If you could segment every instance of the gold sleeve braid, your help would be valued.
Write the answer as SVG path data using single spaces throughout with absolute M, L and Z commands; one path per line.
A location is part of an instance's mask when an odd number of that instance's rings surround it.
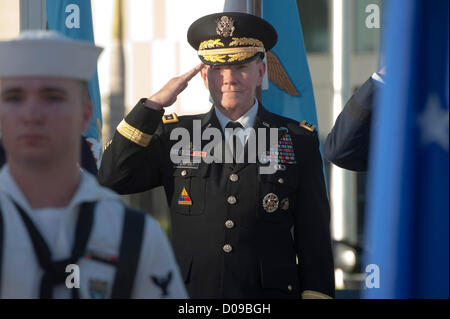
M 325 294 L 315 291 L 309 290 L 305 290 L 302 294 L 302 299 L 333 299 L 333 298 Z
M 117 130 L 119 133 L 127 139 L 143 147 L 147 147 L 149 144 L 152 137 L 152 135 L 148 134 L 145 133 L 135 128 L 130 125 L 124 120 L 123 119 L 119 125 L 118 124 Z

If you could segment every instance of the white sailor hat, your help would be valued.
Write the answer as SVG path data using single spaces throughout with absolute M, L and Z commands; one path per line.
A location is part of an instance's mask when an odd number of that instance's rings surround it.
M 102 49 L 89 42 L 74 40 L 55 31 L 35 30 L 22 32 L 17 38 L 6 41 L 0 41 L 0 78 L 8 77 L 37 76 L 69 78 L 88 81 L 94 73 L 97 65 L 97 61 Z

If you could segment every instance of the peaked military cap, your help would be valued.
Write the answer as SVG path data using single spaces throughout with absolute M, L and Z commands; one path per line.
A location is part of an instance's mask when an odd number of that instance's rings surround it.
M 266 51 L 268 51 L 277 43 L 277 34 L 272 25 L 263 19 L 250 14 L 234 12 L 223 12 L 205 16 L 195 21 L 190 27 L 187 34 L 188 43 L 197 51 L 200 58 L 205 64 L 212 65 L 222 65 L 241 64 L 249 62 L 259 56 L 263 57 Z

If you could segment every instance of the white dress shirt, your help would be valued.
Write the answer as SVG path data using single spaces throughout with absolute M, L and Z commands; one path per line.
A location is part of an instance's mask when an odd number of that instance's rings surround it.
M 376 72 L 370 77 L 374 80 L 375 85 L 379 88 L 381 88 L 383 87 L 385 83 L 383 77 L 379 74 Z
M 235 121 L 240 123 L 243 127 L 243 130 L 237 133 L 236 135 L 244 146 L 248 139 L 248 138 L 252 132 L 253 127 L 256 117 L 258 110 L 258 100 L 255 98 L 253 106 L 243 115 Z M 228 132 L 224 130 L 226 126 L 231 120 L 225 115 L 215 106 L 215 112 L 219 122 L 221 126 L 222 132 L 225 132 L 225 140 L 229 139 Z

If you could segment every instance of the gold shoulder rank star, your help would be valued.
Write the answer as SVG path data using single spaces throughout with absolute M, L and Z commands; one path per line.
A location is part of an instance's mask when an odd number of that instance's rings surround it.
M 275 54 L 269 51 L 267 54 L 268 76 L 269 80 L 271 81 L 282 90 L 293 96 L 300 96 L 300 93 L 296 89 L 294 85 Z

